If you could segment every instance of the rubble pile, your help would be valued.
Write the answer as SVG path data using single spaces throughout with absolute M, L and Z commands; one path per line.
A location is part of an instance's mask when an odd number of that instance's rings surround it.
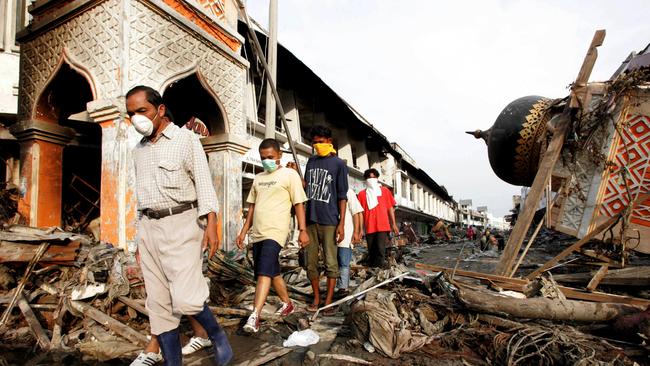
M 206 272 L 210 279 L 211 309 L 232 338 L 236 364 L 260 365 L 268 362 L 329 365 L 348 364 L 426 364 L 433 358 L 455 364 L 553 365 L 558 364 L 595 365 L 633 365 L 647 359 L 646 339 L 650 334 L 650 300 L 599 292 L 588 292 L 558 284 L 554 277 L 545 275 L 532 280 L 506 277 L 422 263 L 421 246 L 405 246 L 409 267 L 390 258 L 389 269 L 371 269 L 361 265 L 365 248 L 355 250 L 350 293 L 335 296 L 336 316 L 328 316 L 303 310 L 311 299 L 309 282 L 300 266 L 298 249 L 290 246 L 281 253 L 283 274 L 292 299 L 299 310 L 284 319 L 273 314 L 280 302 L 272 293 L 262 313 L 262 332 L 252 335 L 242 333 L 240 327 L 252 308 L 255 286 L 250 257 L 243 251 L 219 252 L 207 261 Z M 38 355 L 73 354 L 86 360 L 130 360 L 147 344 L 149 331 L 143 280 L 135 258 L 111 246 L 94 241 L 91 237 L 55 229 L 45 230 L 19 226 L 11 226 L 0 232 L 0 308 L 2 312 L 2 344 L 13 349 L 41 349 Z M 185 360 L 191 364 L 198 364 L 210 357 L 207 351 L 200 351 Z M 184 336 L 191 336 L 190 327 L 183 322 Z M 463 246 L 478 246 L 467 241 Z M 553 237 L 545 232 L 541 238 Z
M 17 212 L 18 210 L 19 193 L 18 188 L 10 184 L 2 189 L 0 189 L 0 225 L 9 224 L 14 224 L 18 223 L 20 216 Z

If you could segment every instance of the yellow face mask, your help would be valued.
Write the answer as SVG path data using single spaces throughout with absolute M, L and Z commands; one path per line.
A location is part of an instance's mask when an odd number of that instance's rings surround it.
M 330 155 L 332 153 L 336 153 L 336 151 L 331 143 L 314 143 L 313 146 L 318 156 L 323 157 Z

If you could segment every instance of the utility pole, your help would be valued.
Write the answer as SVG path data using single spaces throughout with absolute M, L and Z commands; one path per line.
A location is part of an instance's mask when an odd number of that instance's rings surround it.
M 277 8 L 277 0 L 270 0 L 269 5 L 269 35 L 267 49 L 268 54 L 267 57 L 272 79 L 277 81 Z M 266 101 L 265 105 L 266 109 L 265 118 L 265 138 L 275 138 L 275 127 L 276 123 L 275 119 L 276 115 L 276 104 L 271 85 L 269 80 L 266 85 Z

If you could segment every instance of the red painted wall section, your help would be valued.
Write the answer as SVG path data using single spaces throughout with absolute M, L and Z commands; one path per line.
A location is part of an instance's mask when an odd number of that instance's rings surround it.
M 38 188 L 38 198 L 37 219 L 36 226 L 42 227 L 57 226 L 61 226 L 62 194 L 62 162 L 63 146 L 58 144 L 45 141 L 38 140 L 34 143 L 39 145 Z

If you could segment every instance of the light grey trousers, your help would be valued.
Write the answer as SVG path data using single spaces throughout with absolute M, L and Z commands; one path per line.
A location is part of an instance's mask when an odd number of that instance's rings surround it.
M 161 219 L 151 219 L 145 216 L 141 218 L 138 227 L 138 247 L 147 296 L 146 305 L 149 315 L 152 334 L 157 335 L 179 327 L 181 315 L 193 315 L 199 313 L 202 309 L 209 296 L 209 289 L 202 272 L 202 250 L 201 245 L 204 231 L 199 225 L 197 219 L 197 209 L 192 209 L 182 213 L 165 217 Z

